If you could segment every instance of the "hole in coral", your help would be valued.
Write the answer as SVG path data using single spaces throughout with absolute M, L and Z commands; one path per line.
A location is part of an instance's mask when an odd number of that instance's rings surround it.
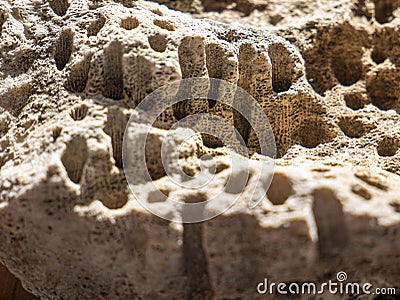
M 161 157 L 161 153 L 163 138 L 164 137 L 155 133 L 153 134 L 150 133 L 147 137 L 146 141 L 145 154 L 145 159 L 147 168 L 149 173 L 152 180 L 157 180 L 165 176 L 166 176 L 166 172 L 163 166 L 163 163 Z
M 208 99 L 208 105 L 209 109 L 210 109 L 214 108 L 217 103 L 217 101 L 216 100 L 212 100 Z
M 400 147 L 400 141 L 398 138 L 386 136 L 384 138 L 379 141 L 377 149 L 379 155 L 385 157 L 392 156 L 396 155 L 396 154 Z
M 241 171 L 230 175 L 227 184 L 225 187 L 225 192 L 231 194 L 238 194 L 243 192 L 249 181 L 251 176 L 252 175 L 245 171 Z
M 163 16 L 163 14 L 161 10 L 157 8 L 157 9 L 150 10 L 153 12 L 153 13 L 159 16 Z
M 158 52 L 165 52 L 167 48 L 167 40 L 165 35 L 157 34 L 156 34 L 148 37 L 149 44 L 152 49 Z
M 362 186 L 358 184 L 353 184 L 351 187 L 351 191 L 355 194 L 356 194 L 360 196 L 366 200 L 368 200 L 372 199 L 372 196 L 368 190 Z
M 117 108 L 109 108 L 107 115 L 107 121 L 104 130 L 111 138 L 113 154 L 114 159 L 117 167 L 122 168 L 123 166 L 122 155 L 122 151 L 123 139 L 125 130 L 129 117 L 128 115 L 124 113 L 121 109 Z
M 1 11 L 0 12 L 0 34 L 1 36 L 3 24 L 5 23 L 6 18 L 5 14 Z
M 56 14 L 59 16 L 64 16 L 67 12 L 68 9 L 70 5 L 71 4 L 67 1 L 69 0 L 50 0 L 49 3 L 50 6 L 54 12 Z
M 300 140 L 301 145 L 307 148 L 315 148 L 320 144 L 326 142 L 331 139 L 333 135 L 329 128 L 327 124 L 322 118 L 318 117 L 311 117 L 305 120 L 304 120 L 299 129 L 297 134 Z
M 364 107 L 366 103 L 366 96 L 361 92 L 356 92 L 352 93 L 349 93 L 344 95 L 344 99 L 346 103 L 347 107 L 348 107 L 354 110 L 358 110 L 364 108 Z
M 363 121 L 358 119 L 357 117 L 352 116 L 350 117 L 344 117 L 340 119 L 338 125 L 345 135 L 351 138 L 359 138 L 363 136 L 366 132 L 367 128 Z
M 346 245 L 348 241 L 348 234 L 343 212 L 342 205 L 332 190 L 328 188 L 322 188 L 314 191 L 313 196 L 314 196 L 313 211 L 318 233 L 318 247 L 320 258 L 328 258 L 340 254 L 342 250 Z
M 229 165 L 225 164 L 224 162 L 218 161 L 217 161 L 215 173 L 217 174 L 229 168 Z
M 85 104 L 81 104 L 71 109 L 70 113 L 69 113 L 72 119 L 76 121 L 80 121 L 84 119 L 87 115 L 89 107 Z
M 154 203 L 165 202 L 168 198 L 170 191 L 169 191 L 165 189 L 158 189 L 160 190 L 156 190 L 149 193 L 148 196 L 147 202 L 150 203 Z
M 272 82 L 273 90 L 278 93 L 289 90 L 290 86 L 292 85 L 292 81 L 294 76 L 294 62 L 289 51 L 282 43 L 278 43 L 270 46 L 268 52 L 271 59 L 272 69 Z
M 83 60 L 77 63 L 72 66 L 67 78 L 65 85 L 65 88 L 69 90 L 70 91 L 79 93 L 84 91 L 86 87 L 88 81 L 88 77 L 90 69 L 90 65 L 92 54 L 91 54 L 84 57 Z
M 103 204 L 105 206 L 110 209 L 118 209 L 123 207 L 128 201 L 129 195 L 127 191 L 125 186 L 124 186 L 120 183 L 116 183 L 118 184 L 114 184 L 109 188 L 112 192 L 102 193 L 101 195 L 97 195 L 99 199 Z
M 176 25 L 172 22 L 167 20 L 157 19 L 155 19 L 153 23 L 157 26 L 163 29 L 170 31 L 174 31 L 176 29 Z
M 203 229 L 204 227 L 202 223 L 183 223 L 183 259 L 184 271 L 188 279 L 187 282 L 189 291 L 188 294 L 188 299 L 211 299 L 213 294 L 208 271 L 206 255 L 204 251 L 204 236 Z M 182 212 L 182 222 L 190 222 L 194 219 L 200 219 L 204 214 L 204 205 L 198 205 L 196 210 L 187 205 L 186 205 Z M 208 200 L 205 194 L 199 194 L 188 196 L 184 199 L 184 203 L 203 203 Z
M 400 71 L 393 69 L 381 69 L 367 79 L 367 91 L 371 99 L 373 104 L 380 109 L 385 110 L 395 109 L 398 113 L 400 110 L 400 105 L 399 101 L 400 97 Z
M 303 52 L 302 54 L 305 60 L 306 74 L 309 82 L 315 91 L 321 95 L 325 95 L 326 91 L 332 89 L 338 82 L 345 86 L 350 86 L 358 81 L 362 78 L 363 68 L 362 59 L 365 49 L 370 47 L 370 43 L 367 32 L 363 30 L 359 30 L 350 25 L 347 21 L 332 27 L 326 27 L 318 31 L 317 35 L 313 41 L 313 47 Z
M 395 212 L 400 213 L 400 202 L 393 202 L 389 204 L 393 207 L 393 208 Z
M 184 178 L 185 182 L 187 180 L 189 180 L 196 176 L 200 170 L 200 169 L 198 165 L 194 166 L 190 164 L 188 165 L 184 164 L 186 165 L 181 166 L 182 170 L 182 171 L 186 176 Z
M 399 5 L 399 2 L 395 0 L 376 0 L 374 1 L 375 5 L 375 18 L 380 24 L 384 24 L 389 22 L 393 20 L 393 14 L 394 10 L 396 10 Z
M 316 47 L 307 51 L 304 51 L 302 54 L 305 60 L 305 67 L 307 80 L 315 91 L 320 95 L 324 96 L 326 91 L 330 89 L 335 85 L 333 82 L 332 76 L 329 71 L 327 67 L 327 58 L 323 57 L 317 57 L 320 49 Z
M 204 146 L 214 149 L 220 147 L 224 147 L 224 144 L 221 139 L 220 139 L 216 136 L 205 133 L 203 133 L 201 134 Z
M 275 173 L 272 180 L 271 184 L 267 192 L 268 199 L 275 205 L 280 205 L 284 204 L 287 199 L 293 194 L 292 183 L 290 179 L 284 174 L 280 173 Z
M 360 53 L 349 51 L 345 51 L 341 48 L 340 51 L 335 52 L 332 57 L 331 64 L 334 73 L 339 83 L 345 86 L 349 86 L 354 84 L 361 79 L 362 75 L 362 64 L 361 57 Z
M 85 164 L 88 158 L 88 149 L 85 138 L 80 136 L 75 136 L 66 144 L 66 148 L 62 156 L 61 160 L 64 166 L 71 181 L 78 184 L 81 180 Z
M 113 41 L 104 50 L 104 56 L 103 69 L 104 79 L 103 94 L 105 97 L 117 100 L 121 99 L 123 96 L 124 83 L 123 79 L 122 52 L 122 47 L 121 42 L 117 41 Z
M 370 185 L 379 189 L 384 190 L 382 191 L 387 191 L 389 188 L 386 184 L 384 180 L 381 176 L 377 175 L 375 176 L 369 172 L 365 171 L 359 171 L 354 174 L 357 178 Z
M 139 24 L 139 20 L 135 17 L 128 17 L 121 20 L 121 27 L 127 30 L 132 30 L 138 27 L 140 23 Z
M 70 59 L 73 49 L 73 33 L 72 29 L 68 28 L 69 29 L 62 30 L 58 39 L 55 44 L 54 57 L 57 69 L 61 71 L 61 69 L 62 71 Z
M 88 37 L 92 36 L 96 36 L 104 26 L 106 22 L 106 18 L 102 15 L 100 15 L 98 19 L 98 20 L 93 21 L 89 26 L 87 30 L 87 35 Z
M 61 134 L 63 128 L 60 126 L 55 126 L 54 128 L 53 126 L 52 132 L 53 142 L 54 142 L 58 139 Z
M 386 56 L 385 55 L 380 49 L 374 48 L 371 54 L 371 59 L 377 64 L 381 64 L 386 60 Z

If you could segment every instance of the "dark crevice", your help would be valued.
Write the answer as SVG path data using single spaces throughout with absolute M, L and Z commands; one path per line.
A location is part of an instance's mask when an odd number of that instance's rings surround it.
M 243 193 L 250 179 L 251 175 L 247 172 L 243 171 L 244 172 L 239 172 L 231 175 L 225 187 L 225 192 L 231 194 L 238 194 Z
M 212 299 L 213 293 L 209 277 L 206 256 L 203 245 L 203 223 L 190 224 L 186 223 L 183 226 L 183 251 L 185 271 L 189 285 L 189 294 L 187 295 L 188 299 Z M 205 202 L 207 199 L 205 195 L 200 194 L 198 195 L 188 196 L 185 200 L 186 203 L 196 203 Z M 182 214 L 182 219 L 191 218 L 191 210 L 185 206 Z M 196 211 L 196 214 L 202 212 Z
M 204 146 L 214 149 L 219 147 L 223 147 L 224 145 L 223 141 L 220 140 L 217 136 L 205 133 L 202 133 L 201 135 L 203 142 Z
M 120 100 L 123 96 L 124 86 L 123 74 L 122 57 L 123 55 L 121 42 L 117 41 L 113 41 L 104 50 L 104 63 L 103 67 L 104 79 L 103 95 L 108 98 L 116 100 Z
M 49 3 L 50 6 L 54 12 L 55 13 L 59 16 L 64 16 L 67 12 L 68 9 L 70 5 L 71 4 L 67 1 L 69 0 L 50 0 Z
M 81 61 L 77 63 L 72 66 L 67 78 L 65 85 L 66 89 L 70 91 L 79 93 L 84 91 L 86 87 L 88 81 L 88 77 L 90 69 L 90 64 L 92 56 L 92 54 L 85 56 Z
M 400 3 L 398 0 L 376 0 L 374 1 L 375 5 L 375 18 L 380 24 L 384 24 L 389 22 L 393 20 L 393 12 L 399 7 L 399 3 Z
M 366 104 L 366 98 L 363 92 L 355 92 L 353 93 L 345 94 L 344 97 L 347 107 L 348 107 L 354 110 L 358 110 L 364 108 Z
M 385 61 L 387 57 L 386 56 L 381 50 L 382 49 L 374 48 L 371 54 L 371 57 L 373 61 L 377 64 L 381 64 Z
M 249 140 L 251 130 L 251 126 L 248 120 L 244 117 L 242 113 L 241 113 L 235 109 L 233 109 L 233 114 L 234 126 L 237 131 L 237 135 L 241 135 L 237 137 L 239 141 L 243 141 L 247 146 L 247 144 Z M 251 109 L 250 108 L 246 108 L 242 106 L 240 110 L 242 112 L 243 112 L 247 109 Z M 240 99 L 235 98 L 235 101 L 240 101 Z M 235 105 L 239 105 L 241 104 L 237 104 Z
M 393 109 L 400 113 L 400 87 L 398 83 L 400 82 L 400 72 L 394 69 L 382 69 L 367 78 L 367 92 L 371 99 L 372 103 L 377 107 L 382 110 L 388 110 Z
M 76 121 L 80 121 L 83 120 L 87 115 L 89 107 L 85 104 L 81 104 L 71 109 L 70 114 L 71 118 Z
M 163 165 L 161 152 L 162 148 L 163 136 L 156 134 L 149 134 L 146 139 L 145 154 L 145 160 L 147 169 L 150 176 L 152 180 L 157 180 L 167 175 Z
M 176 29 L 176 25 L 172 22 L 168 20 L 160 19 L 155 19 L 153 22 L 153 24 L 163 29 L 170 31 L 174 31 Z
M 290 86 L 292 85 L 292 81 L 294 76 L 294 62 L 288 49 L 281 43 L 277 43 L 270 46 L 268 52 L 271 59 L 272 69 L 272 82 L 273 90 L 278 93 L 283 92 L 289 90 Z
M 167 47 L 167 40 L 165 35 L 160 34 L 156 34 L 148 37 L 148 41 L 150 46 L 154 51 L 159 52 L 161 53 L 166 51 Z
M 310 117 L 303 121 L 298 130 L 298 136 L 300 140 L 301 145 L 307 148 L 314 148 L 321 144 L 330 140 L 333 135 L 327 123 L 320 117 L 316 116 Z
M 56 42 L 54 52 L 54 57 L 57 69 L 61 71 L 62 70 L 64 69 L 66 65 L 69 61 L 73 50 L 73 33 L 72 29 L 68 28 L 69 29 L 62 30 L 58 39 Z
M 294 192 L 292 188 L 292 183 L 291 181 L 285 174 L 281 173 L 275 173 L 273 177 L 272 181 L 267 193 L 268 199 L 275 205 L 281 205 L 285 203 L 285 202 Z
M 340 255 L 342 253 L 342 249 L 348 244 L 348 232 L 346 227 L 342 205 L 332 190 L 328 188 L 322 188 L 314 191 L 313 211 L 318 233 L 318 249 L 320 258 L 327 259 Z
M 342 117 L 339 121 L 338 125 L 345 135 L 351 138 L 359 138 L 363 136 L 366 132 L 370 130 L 366 124 L 356 116 L 351 116 L 347 117 Z
M 363 67 L 362 58 L 366 48 L 370 48 L 371 41 L 368 37 L 367 31 L 357 29 L 347 22 L 335 25 L 334 27 L 325 27 L 319 31 L 313 41 L 313 47 L 308 49 L 302 53 L 305 60 L 306 75 L 310 84 L 317 93 L 324 96 L 326 91 L 330 90 L 339 83 L 345 86 L 351 86 L 363 78 Z
M 117 108 L 109 108 L 107 116 L 107 121 L 105 125 L 104 131 L 111 137 L 112 147 L 113 156 L 117 167 L 122 168 L 123 166 L 122 155 L 122 151 L 123 139 L 125 130 L 129 117 L 124 112 Z
M 61 135 L 63 128 L 63 127 L 56 125 L 58 126 L 53 127 L 52 132 L 53 142 L 56 142 L 60 135 Z
M 398 138 L 386 136 L 380 140 L 378 144 L 377 150 L 379 155 L 383 157 L 388 157 L 396 155 L 396 154 L 400 147 L 400 141 Z
M 80 136 L 75 136 L 66 144 L 66 148 L 62 156 L 61 160 L 64 166 L 71 181 L 75 183 L 80 183 L 82 176 L 85 164 L 88 158 L 88 149 L 85 138 Z
M 2 30 L 3 24 L 4 24 L 6 20 L 6 16 L 4 12 L 0 11 L 0 36 L 2 32 Z
M 138 27 L 140 23 L 136 17 L 128 17 L 121 20 L 121 27 L 127 30 L 132 30 Z
M 332 69 L 339 83 L 345 86 L 349 86 L 352 85 L 361 79 L 362 75 L 362 67 L 363 67 L 361 59 L 361 55 L 356 54 L 358 53 L 353 54 L 352 51 L 343 51 L 343 48 L 338 51 L 334 52 L 332 58 L 331 63 Z

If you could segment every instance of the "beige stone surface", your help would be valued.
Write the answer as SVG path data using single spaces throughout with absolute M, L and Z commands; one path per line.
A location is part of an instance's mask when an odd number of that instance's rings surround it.
M 324 282 L 335 278 L 338 271 L 346 271 L 351 282 L 370 282 L 377 287 L 400 287 L 400 229 L 400 16 L 399 1 L 375 0 L 264 1 L 260 0 L 193 1 L 143 1 L 9 0 L 0 2 L 0 260 L 22 283 L 25 289 L 42 299 L 258 299 L 256 287 L 265 277 L 278 282 Z M 250 177 L 238 202 L 224 214 L 207 222 L 195 224 L 170 223 L 147 212 L 130 193 L 122 167 L 122 143 L 128 119 L 140 101 L 157 88 L 176 80 L 195 77 L 223 79 L 244 89 L 258 101 L 268 117 L 275 136 L 277 151 L 275 174 L 268 190 L 270 173 L 263 177 L 255 195 L 251 193 L 258 183 L 256 176 Z M 243 129 L 250 151 L 258 152 L 256 136 L 231 109 L 219 103 L 214 106 L 204 99 L 194 99 L 172 107 L 160 115 L 151 133 L 146 160 L 152 180 L 162 193 L 152 189 L 148 182 L 138 183 L 137 190 L 147 202 L 168 214 L 180 216 L 184 213 L 163 204 L 168 197 L 187 202 L 199 202 L 222 190 L 220 202 L 205 208 L 211 212 L 240 192 L 235 186 L 225 186 L 230 175 L 242 182 L 241 173 L 232 174 L 226 149 L 219 147 L 215 139 L 200 136 L 187 142 L 179 159 L 186 173 L 196 174 L 202 155 L 211 155 L 216 162 L 217 173 L 211 185 L 195 193 L 188 193 L 170 182 L 159 160 L 160 146 L 171 126 L 181 117 L 200 112 L 214 113 Z M 255 154 L 249 162 L 250 173 L 256 175 L 264 159 Z M 266 198 L 255 209 L 249 209 L 248 202 L 266 194 Z

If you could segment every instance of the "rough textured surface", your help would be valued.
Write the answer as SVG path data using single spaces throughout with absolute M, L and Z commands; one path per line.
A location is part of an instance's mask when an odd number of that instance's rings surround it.
M 399 287 L 400 221 L 400 116 L 400 13 L 398 1 L 297 1 L 230 0 L 226 1 L 159 1 L 184 14 L 152 2 L 136 1 L 14 0 L 0 3 L 0 259 L 31 293 L 44 299 L 257 299 L 256 285 L 266 277 L 273 281 L 327 281 L 344 269 L 353 281 L 367 281 L 382 287 Z M 122 169 L 122 140 L 126 124 L 134 108 L 148 94 L 168 82 L 191 77 L 215 77 L 237 84 L 251 94 L 265 110 L 275 135 L 278 153 L 276 173 L 265 201 L 254 210 L 247 209 L 247 193 L 225 214 L 206 223 L 185 225 L 166 222 L 145 211 L 129 193 Z M 212 186 L 205 193 L 187 194 L 172 188 L 159 161 L 159 146 L 169 127 L 183 116 L 199 112 L 213 112 L 247 131 L 247 145 L 254 151 L 258 151 L 255 136 L 235 113 L 220 104 L 198 99 L 170 108 L 161 115 L 151 136 L 147 160 L 152 178 L 164 192 L 159 193 L 143 188 L 143 197 L 160 206 L 168 195 L 189 202 L 200 201 L 224 186 L 230 169 L 224 148 L 216 148 L 218 141 L 205 137 L 190 142 L 181 160 L 188 173 L 196 173 L 201 154 L 208 153 L 216 158 L 218 173 Z M 260 167 L 257 156 L 251 162 L 251 171 Z M 234 187 L 226 187 L 225 195 L 238 193 Z M 251 178 L 246 184 L 249 188 L 255 183 Z

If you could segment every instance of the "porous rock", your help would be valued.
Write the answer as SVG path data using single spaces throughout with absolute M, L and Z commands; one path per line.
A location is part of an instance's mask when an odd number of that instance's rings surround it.
M 297 1 L 157 1 L 168 6 L 146 1 L 120 1 L 14 0 L 0 2 L 0 261 L 20 280 L 27 291 L 43 299 L 257 299 L 256 285 L 266 277 L 277 282 L 326 282 L 339 271 L 346 271 L 353 282 L 369 282 L 382 287 L 399 287 L 400 220 L 398 191 L 400 184 L 400 78 L 398 1 L 320 1 L 316 4 L 297 5 Z M 268 196 L 253 210 L 247 206 L 256 179 L 250 177 L 240 200 L 224 214 L 207 222 L 196 224 L 171 223 L 151 214 L 140 205 L 129 190 L 122 167 L 122 141 L 128 119 L 139 102 L 154 90 L 172 81 L 195 77 L 223 79 L 242 88 L 255 98 L 268 116 L 277 146 L 276 170 L 270 189 L 267 179 L 263 192 Z M 162 206 L 168 196 L 191 202 L 204 200 L 223 187 L 228 177 L 242 174 L 230 174 L 230 162 L 224 149 L 218 147 L 218 141 L 203 136 L 189 141 L 180 160 L 186 173 L 196 174 L 201 156 L 207 153 L 217 161 L 217 173 L 211 187 L 197 194 L 186 194 L 170 183 L 158 159 L 160 143 L 166 138 L 168 129 L 182 117 L 199 112 L 214 113 L 242 129 L 247 126 L 229 107 L 202 99 L 193 99 L 172 107 L 159 116 L 150 136 L 147 161 L 152 179 L 163 192 L 161 196 L 143 182 L 139 192 L 152 205 Z M 254 132 L 243 129 L 252 154 L 259 150 Z M 250 161 L 250 172 L 258 172 L 263 160 L 255 154 Z M 234 186 L 226 188 L 221 199 L 240 192 Z M 170 215 L 180 215 L 179 211 L 169 210 Z

